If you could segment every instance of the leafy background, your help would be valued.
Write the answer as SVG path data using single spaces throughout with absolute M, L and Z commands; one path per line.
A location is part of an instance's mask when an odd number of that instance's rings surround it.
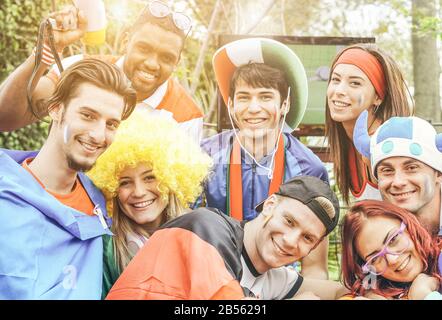
M 420 45 L 423 52 L 430 52 L 436 48 L 441 49 L 442 27 L 441 0 L 301 0 L 297 1 L 279 0 L 265 0 L 257 2 L 253 0 L 169 0 L 176 10 L 187 12 L 194 20 L 194 27 L 186 42 L 186 46 L 176 75 L 197 101 L 205 113 L 205 136 L 215 133 L 212 123 L 216 123 L 216 87 L 211 66 L 211 57 L 216 48 L 215 37 L 217 33 L 240 34 L 248 33 L 255 34 L 308 36 L 333 36 L 376 37 L 376 42 L 396 59 L 402 69 L 413 92 L 421 90 L 413 83 L 419 78 L 415 71 L 424 70 L 419 64 L 423 61 L 413 61 L 413 41 L 426 38 L 429 42 Z M 65 0 L 0 0 L 0 83 L 29 56 L 35 44 L 39 24 L 55 3 L 58 9 L 71 1 Z M 108 19 L 107 38 L 106 44 L 98 48 L 83 47 L 81 43 L 75 44 L 66 49 L 65 55 L 80 53 L 85 50 L 89 53 L 120 54 L 121 50 L 119 42 L 124 26 L 134 18 L 144 5 L 142 0 L 104 0 L 107 10 Z M 30 150 L 39 149 L 47 136 L 48 124 L 43 121 L 12 132 L 0 132 L 0 147 L 11 149 Z M 435 105 L 430 107 L 424 100 L 417 103 L 417 110 L 431 115 L 431 121 L 440 122 L 440 84 L 438 83 L 429 94 Z M 339 231 L 335 230 L 330 238 L 329 267 L 332 279 L 339 279 Z M 426 87 L 438 81 L 440 76 L 440 62 L 435 61 L 430 67 L 434 72 L 433 79 L 423 78 L 422 84 Z M 327 165 L 333 186 L 332 164 Z M 383 9 L 377 11 L 372 8 Z

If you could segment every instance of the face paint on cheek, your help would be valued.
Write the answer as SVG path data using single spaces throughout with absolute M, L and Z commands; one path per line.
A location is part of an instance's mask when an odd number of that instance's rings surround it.
M 364 95 L 361 95 L 360 97 L 359 95 L 358 104 L 360 108 L 364 105 L 365 99 L 364 100 Z
M 424 199 L 432 199 L 434 195 L 435 188 L 434 183 L 429 176 L 425 175 L 424 178 L 424 190 L 422 190 L 422 195 Z
M 63 137 L 65 145 L 66 143 L 67 145 L 70 136 L 69 127 L 69 125 L 66 125 L 64 128 Z

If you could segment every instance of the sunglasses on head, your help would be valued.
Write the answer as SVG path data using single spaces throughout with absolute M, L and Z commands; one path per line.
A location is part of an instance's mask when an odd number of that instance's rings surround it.
M 176 27 L 186 33 L 187 36 L 192 26 L 192 21 L 190 17 L 185 14 L 181 12 L 175 12 L 165 3 L 161 1 L 150 1 L 144 10 L 149 10 L 151 15 L 157 18 L 164 18 L 172 14 L 172 19 Z

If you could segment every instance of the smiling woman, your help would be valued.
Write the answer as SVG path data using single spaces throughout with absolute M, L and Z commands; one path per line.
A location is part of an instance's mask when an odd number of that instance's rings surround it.
M 350 199 L 350 193 L 359 200 L 368 199 L 381 199 L 367 161 L 355 151 L 353 141 L 353 132 L 356 120 L 363 110 L 367 110 L 369 115 L 368 133 L 372 135 L 378 126 L 393 116 L 408 116 L 412 114 L 411 98 L 403 75 L 394 59 L 374 44 L 358 44 L 346 48 L 339 53 L 333 61 L 327 90 L 326 109 L 326 134 L 330 147 L 330 152 L 334 166 L 334 175 L 343 198 L 348 203 Z
M 432 292 L 439 289 L 441 278 L 441 270 L 438 270 L 438 258 L 440 251 L 428 232 L 421 226 L 416 217 L 406 210 L 385 202 L 373 200 L 366 200 L 358 203 L 351 208 L 344 218 L 342 233 L 342 272 L 345 286 L 352 291 L 353 295 L 363 296 L 372 293 L 391 299 L 409 298 L 414 299 L 422 299 Z M 429 281 L 423 283 L 422 278 Z
M 96 165 L 88 174 L 97 187 L 101 189 L 106 196 L 108 209 L 113 215 L 112 231 L 116 236 L 104 238 L 105 253 L 103 298 L 121 273 L 154 231 L 165 222 L 186 212 L 189 204 L 193 202 L 202 190 L 201 184 L 206 176 L 212 160 L 200 150 L 198 145 L 179 129 L 176 123 L 172 120 L 152 115 L 145 111 L 137 111 L 126 121 L 122 122 L 114 142 L 108 149 L 97 161 Z

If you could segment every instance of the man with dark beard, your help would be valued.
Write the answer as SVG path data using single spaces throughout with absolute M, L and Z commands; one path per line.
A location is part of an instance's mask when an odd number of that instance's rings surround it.
M 101 295 L 103 249 L 101 235 L 110 233 L 104 216 L 105 202 L 103 195 L 82 172 L 90 169 L 98 158 L 112 142 L 120 122 L 128 117 L 135 107 L 136 95 L 120 70 L 114 66 L 96 59 L 86 59 L 75 64 L 64 72 L 53 94 L 46 104 L 52 123 L 48 138 L 39 152 L 0 150 L 0 299 L 99 299 Z

